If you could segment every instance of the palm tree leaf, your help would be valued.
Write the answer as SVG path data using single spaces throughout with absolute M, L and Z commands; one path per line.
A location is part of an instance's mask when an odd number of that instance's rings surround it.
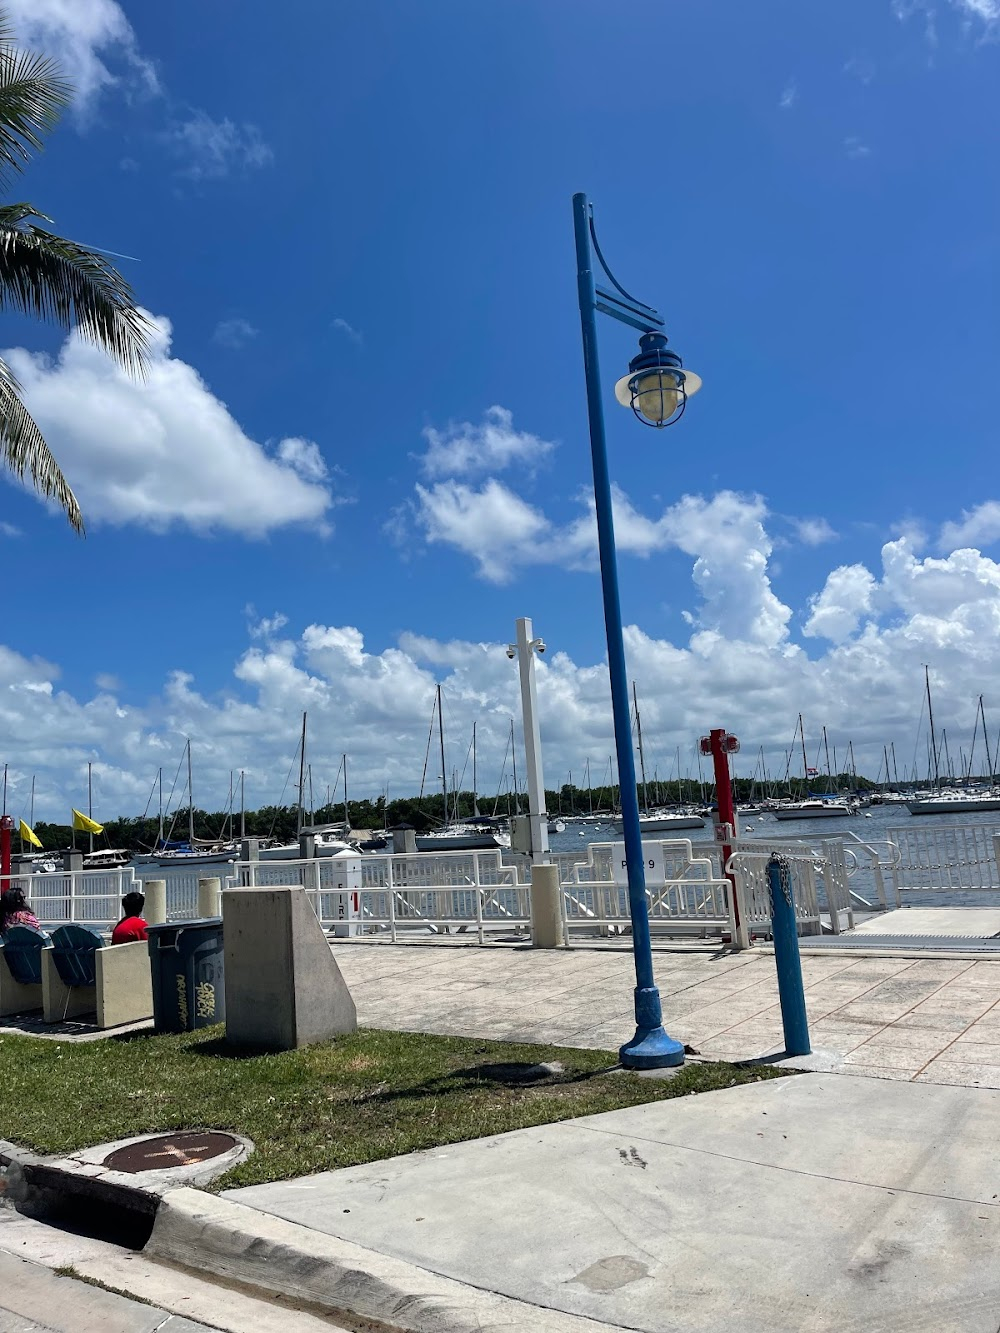
M 40 217 L 30 205 L 21 203 L 0 207 L 0 309 L 13 307 L 31 316 L 52 321 L 67 330 L 77 327 L 84 337 L 104 349 L 127 373 L 139 375 L 145 373 L 152 324 L 136 307 L 131 287 L 104 256 L 34 225 L 29 219 Z
M 44 137 L 53 127 L 72 98 L 72 87 L 62 78 L 59 67 L 55 62 L 37 54 L 16 50 L 10 44 L 10 38 L 0 21 L 0 177 L 21 170 L 33 153 L 42 147 Z
M 0 358 L 0 456 L 12 472 L 19 478 L 27 476 L 35 490 L 56 502 L 65 512 L 73 528 L 80 534 L 84 533 L 83 518 L 77 500 L 36 424 L 22 402 L 20 385 L 10 367 Z

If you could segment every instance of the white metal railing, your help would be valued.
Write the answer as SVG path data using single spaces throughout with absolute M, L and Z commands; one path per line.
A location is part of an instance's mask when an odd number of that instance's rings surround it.
M 387 932 L 393 942 L 417 930 L 432 932 L 474 930 L 481 943 L 488 929 L 526 931 L 530 924 L 529 885 L 521 878 L 519 864 L 504 864 L 500 849 L 484 851 L 402 854 L 369 854 L 357 857 L 336 857 L 270 862 L 250 861 L 236 863 L 236 882 L 251 887 L 302 884 L 322 924 L 340 936 Z
M 1000 837 L 1000 823 L 992 823 L 930 828 L 920 825 L 889 828 L 888 834 L 896 853 L 894 862 L 890 869 L 890 878 L 897 908 L 904 893 L 936 891 L 979 891 L 1000 890 L 1000 861 L 997 856 Z
M 708 857 L 695 855 L 689 839 L 643 840 L 647 901 L 651 933 L 683 934 L 733 931 L 735 923 L 730 883 Z M 630 921 L 623 843 L 592 843 L 576 852 L 552 853 L 550 859 L 559 867 L 562 896 L 564 942 L 569 943 L 571 931 L 587 929 L 603 934 L 627 931 Z
M 785 845 L 764 845 L 744 842 L 735 846 L 726 866 L 736 879 L 739 908 L 739 924 L 736 934 L 736 943 L 741 947 L 748 947 L 754 934 L 771 934 L 771 900 L 767 866 L 772 857 L 779 856 L 789 867 L 798 933 L 803 934 L 822 934 L 822 924 L 817 887 L 818 874 L 827 873 L 827 894 L 829 898 L 833 877 L 825 860 L 820 860 L 807 848 Z M 839 934 L 839 909 L 831 910 L 831 926 Z
M 110 926 L 121 918 L 121 901 L 123 896 L 138 887 L 131 866 L 113 869 L 70 872 L 65 871 L 12 875 L 10 883 L 24 892 L 27 903 L 45 930 L 62 924 L 76 923 L 99 929 Z

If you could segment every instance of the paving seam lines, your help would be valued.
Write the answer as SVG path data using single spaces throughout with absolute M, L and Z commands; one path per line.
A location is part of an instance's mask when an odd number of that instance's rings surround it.
M 973 966 L 974 962 L 970 961 L 966 967 L 954 977 L 950 978 L 942 983 L 929 995 L 924 997 L 920 1000 L 911 1005 L 910 1009 L 904 1011 L 904 1013 L 883 1026 L 859 1043 L 857 1047 L 853 1047 L 850 1052 L 844 1052 L 845 1055 L 857 1050 L 867 1042 L 874 1039 L 890 1029 L 900 1018 L 911 1012 L 921 1004 L 935 995 L 952 981 L 956 980 Z M 852 1004 L 861 999 L 879 986 L 883 984 L 886 978 L 882 978 L 867 989 L 851 999 L 847 1004 Z M 891 977 L 897 977 L 902 975 L 908 970 L 913 967 L 915 963 L 922 960 L 914 959 L 909 962 L 907 966 L 892 974 Z M 843 1005 L 838 1009 L 833 1011 L 829 1014 L 824 1015 L 817 1022 L 827 1021 L 831 1019 L 843 1009 L 847 1005 Z M 732 1031 L 736 1027 L 740 1026 L 740 1023 L 736 1023 L 714 1035 L 721 1036 L 728 1032 Z M 772 1004 L 768 1008 L 780 1008 L 780 1004 Z M 758 1013 L 765 1013 L 767 1010 L 762 1010 Z M 915 1073 L 911 1079 L 916 1077 Z M 998 1001 L 994 1003 L 1000 1003 L 1000 999 Z M 858 963 L 862 962 L 859 958 Z M 748 1020 L 740 1020 L 743 1022 Z M 963 1035 L 961 1033 L 957 1035 Z
M 714 1150 L 667 1142 L 659 1139 L 651 1139 L 639 1134 L 608 1130 L 585 1124 L 581 1119 L 574 1122 L 562 1122 L 560 1128 L 573 1123 L 575 1127 L 597 1134 L 620 1139 L 625 1138 L 682 1151 L 735 1162 L 745 1166 L 755 1166 L 765 1170 L 774 1170 L 811 1179 L 817 1179 L 900 1195 L 908 1195 L 1000 1209 L 1000 1203 L 986 1202 L 976 1199 L 879 1184 L 795 1168 L 773 1163 L 761 1162 Z
M 954 1046 L 960 1037 L 964 1035 L 973 1026 L 988 1014 L 996 1010 L 1000 1002 L 999 998 L 961 1032 L 957 1034 L 944 1048 L 924 1064 L 912 1077 L 910 1081 L 914 1081 L 938 1059 Z

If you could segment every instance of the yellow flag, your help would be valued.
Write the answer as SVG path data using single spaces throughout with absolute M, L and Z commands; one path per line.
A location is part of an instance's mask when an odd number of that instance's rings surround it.
M 42 849 L 42 843 L 33 830 L 22 818 L 19 822 L 19 832 L 21 839 L 38 848 Z
M 73 819 L 72 825 L 75 830 L 90 833 L 99 834 L 103 832 L 103 826 L 98 823 L 74 808 L 73 807 L 72 812 Z

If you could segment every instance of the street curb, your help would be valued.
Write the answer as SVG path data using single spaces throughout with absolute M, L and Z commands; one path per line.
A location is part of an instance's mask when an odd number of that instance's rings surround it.
M 144 1255 L 318 1305 L 333 1313 L 342 1312 L 381 1322 L 405 1333 L 513 1333 L 514 1329 L 549 1333 L 595 1333 L 609 1326 L 584 1317 L 526 1303 L 469 1285 L 341 1239 L 195 1189 L 180 1187 L 166 1194 L 161 1201 Z

